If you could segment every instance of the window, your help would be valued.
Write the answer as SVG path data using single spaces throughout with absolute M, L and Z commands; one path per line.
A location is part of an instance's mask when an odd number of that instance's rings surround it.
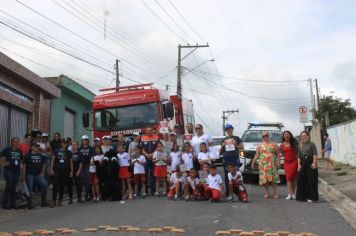
M 144 104 L 113 108 L 98 110 L 95 111 L 95 130 L 111 130 L 120 129 L 135 128 L 147 125 L 157 124 L 159 120 L 158 121 L 157 103 L 147 103 L 149 104 Z

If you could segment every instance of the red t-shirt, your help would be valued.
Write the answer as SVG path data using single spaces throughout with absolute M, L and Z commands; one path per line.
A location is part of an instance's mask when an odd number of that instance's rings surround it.
M 30 148 L 30 144 L 28 143 L 20 143 L 19 146 L 19 148 L 24 156 L 28 153 Z

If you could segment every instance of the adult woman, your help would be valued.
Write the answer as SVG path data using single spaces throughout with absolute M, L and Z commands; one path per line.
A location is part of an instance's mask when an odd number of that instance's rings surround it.
M 280 149 L 284 155 L 284 165 L 286 181 L 287 183 L 288 195 L 285 200 L 293 200 L 296 198 L 295 193 L 295 189 L 296 185 L 295 183 L 297 175 L 298 167 L 298 157 L 297 159 L 298 148 L 294 138 L 291 132 L 289 131 L 284 131 L 282 137 L 282 143 L 280 147 Z
M 55 149 L 61 148 L 61 136 L 59 132 L 55 132 L 53 138 L 51 142 L 50 141 L 51 148 L 54 152 Z
M 2 159 L 0 163 L 4 168 L 4 176 L 6 184 L 5 189 L 3 196 L 2 207 L 6 209 L 16 208 L 16 186 L 18 182 L 20 174 L 20 169 L 21 163 L 20 163 L 23 158 L 22 151 L 18 148 L 19 144 L 19 137 L 14 137 L 11 141 L 11 145 L 0 152 L 0 157 L 5 157 L 5 159 Z
M 191 142 L 194 154 L 196 155 L 194 156 L 198 157 L 198 153 L 200 152 L 200 144 L 204 142 L 209 150 L 209 145 L 213 144 L 212 143 L 212 140 L 210 135 L 208 134 L 204 134 L 203 127 L 201 124 L 197 124 L 196 126 L 195 124 L 195 134 L 192 138 Z M 200 170 L 200 166 L 199 162 L 197 157 L 196 159 L 194 161 L 194 169 L 198 170 L 196 171 Z
M 301 142 L 299 146 L 298 171 L 298 175 L 297 182 L 298 180 L 297 189 L 296 200 L 300 201 L 304 201 L 313 202 L 319 200 L 318 189 L 318 180 L 317 157 L 317 150 L 315 144 L 310 141 L 309 133 L 306 131 L 302 131 L 300 135 Z
M 263 142 L 257 146 L 256 153 L 251 165 L 251 168 L 254 169 L 255 162 L 259 159 L 259 185 L 264 186 L 265 190 L 264 197 L 265 199 L 269 198 L 269 185 L 273 185 L 273 194 L 274 198 L 279 198 L 277 191 L 277 185 L 280 181 L 278 173 L 279 166 L 280 168 L 279 152 L 278 148 L 276 144 L 270 141 L 268 131 L 263 131 L 262 136 Z

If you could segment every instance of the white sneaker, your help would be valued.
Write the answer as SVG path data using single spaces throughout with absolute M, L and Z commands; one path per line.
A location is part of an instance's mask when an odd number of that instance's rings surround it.
M 294 194 L 291 195 L 292 199 L 292 200 L 296 200 L 296 195 Z
M 308 199 L 307 202 L 309 203 L 313 203 L 313 200 Z
M 234 200 L 234 196 L 230 196 L 228 199 L 228 201 L 232 202 Z
M 292 198 L 292 195 L 290 194 L 284 199 L 289 200 L 293 199 Z

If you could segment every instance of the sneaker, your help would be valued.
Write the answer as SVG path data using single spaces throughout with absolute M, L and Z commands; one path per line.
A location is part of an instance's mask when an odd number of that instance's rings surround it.
M 146 197 L 146 193 L 144 193 L 146 192 L 142 193 L 142 198 L 145 198 Z
M 131 200 L 133 199 L 132 193 L 131 195 L 130 193 L 128 199 Z
M 155 191 L 154 196 L 159 196 L 159 194 L 160 193 L 156 192 Z
M 177 195 L 175 195 L 174 200 L 174 201 L 178 201 L 179 200 L 179 196 Z
M 136 193 L 132 196 L 135 198 L 137 198 L 138 195 Z
M 287 194 L 289 195 L 284 199 L 288 200 L 292 200 L 292 195 L 291 194 Z
M 189 195 L 185 196 L 185 201 L 187 201 L 191 198 L 188 196 Z
M 296 195 L 294 194 L 291 195 L 292 200 L 296 200 Z
M 307 202 L 309 203 L 313 203 L 313 200 L 308 199 Z
M 234 196 L 230 196 L 228 199 L 228 201 L 232 202 L 234 200 Z
M 166 196 L 167 193 L 165 192 L 163 192 L 161 196 Z

